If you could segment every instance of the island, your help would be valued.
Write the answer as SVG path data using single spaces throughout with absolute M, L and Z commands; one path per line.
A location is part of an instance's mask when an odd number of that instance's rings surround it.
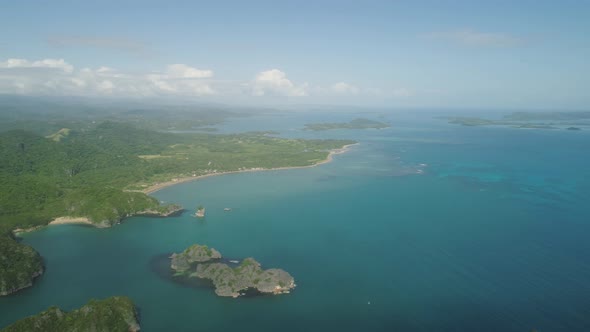
M 564 126 L 574 126 L 566 128 L 568 130 L 577 130 L 569 128 L 578 128 L 578 126 L 590 126 L 590 112 L 580 111 L 574 111 L 570 112 L 515 112 L 505 115 L 500 119 L 488 119 L 476 117 L 438 117 L 446 120 L 450 123 L 465 126 L 502 126 L 523 129 L 558 129 Z
M 198 206 L 197 210 L 196 211 L 195 216 L 198 218 L 204 218 L 205 216 L 205 208 L 202 206 Z
M 522 111 L 518 112 L 514 112 L 504 116 L 504 119 L 508 120 L 517 121 L 538 121 L 542 120 L 565 121 L 590 120 L 590 111 L 558 111 L 536 112 L 525 112 Z
M 245 258 L 241 262 L 233 263 L 233 260 L 227 263 L 220 262 L 223 256 L 216 250 L 203 245 L 195 244 L 180 253 L 171 255 L 171 267 L 175 277 L 184 278 L 198 278 L 211 280 L 215 288 L 215 293 L 219 296 L 236 298 L 254 292 L 258 294 L 288 294 L 296 285 L 293 277 L 286 271 L 274 268 L 264 270 L 254 258 Z M 232 263 L 237 266 L 231 267 L 228 263 Z
M 92 300 L 79 309 L 68 312 L 66 312 L 57 307 L 51 307 L 39 314 L 22 319 L 3 329 L 0 332 L 77 332 L 84 331 L 107 332 L 135 332 L 140 331 L 140 327 L 136 310 L 132 301 L 126 297 L 113 297 L 102 300 Z
M 381 129 L 390 127 L 390 125 L 386 123 L 378 121 L 368 119 L 364 118 L 357 118 L 348 122 L 328 123 L 310 123 L 305 125 L 305 130 L 318 131 L 330 130 L 335 129 Z
M 542 124 L 526 123 L 524 124 L 515 125 L 512 127 L 516 128 L 525 129 L 558 129 L 557 127 L 550 125 Z

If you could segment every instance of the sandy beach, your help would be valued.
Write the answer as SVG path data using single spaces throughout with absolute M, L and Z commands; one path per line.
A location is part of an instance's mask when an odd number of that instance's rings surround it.
M 353 144 L 346 145 L 341 148 L 331 150 L 325 160 L 323 160 L 311 165 L 301 166 L 282 167 L 272 168 L 255 168 L 242 170 L 213 173 L 198 176 L 184 177 L 178 178 L 174 180 L 155 184 L 141 191 L 146 194 L 150 194 L 158 191 L 167 187 L 181 183 L 199 180 L 204 178 L 228 174 L 249 172 L 268 171 L 278 170 L 297 169 L 314 167 L 332 162 L 334 155 L 341 154 L 347 152 L 351 147 L 359 144 L 358 142 Z
M 88 218 L 84 217 L 59 217 L 55 219 L 48 223 L 48 225 L 53 225 L 72 224 L 87 224 L 92 225 L 92 223 Z

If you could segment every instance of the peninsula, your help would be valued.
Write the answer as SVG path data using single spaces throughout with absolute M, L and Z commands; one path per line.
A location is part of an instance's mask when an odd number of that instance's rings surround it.
M 92 300 L 79 309 L 68 312 L 66 312 L 56 307 L 51 307 L 39 314 L 22 319 L 3 329 L 0 332 L 73 332 L 84 331 L 107 332 L 135 332 L 140 331 L 140 326 L 138 320 L 138 316 L 133 303 L 129 298 L 123 297 L 113 297 L 102 300 Z
M 270 269 L 264 270 L 258 262 L 252 258 L 247 258 L 241 261 L 237 266 L 232 268 L 227 264 L 221 262 L 222 255 L 216 250 L 203 245 L 195 244 L 178 254 L 171 255 L 171 268 L 174 272 L 175 277 L 184 278 L 195 278 L 208 279 L 212 281 L 215 288 L 215 292 L 218 296 L 227 297 L 237 297 L 245 295 L 247 292 L 252 291 L 262 294 L 288 294 L 295 286 L 294 278 L 286 271 L 279 269 Z

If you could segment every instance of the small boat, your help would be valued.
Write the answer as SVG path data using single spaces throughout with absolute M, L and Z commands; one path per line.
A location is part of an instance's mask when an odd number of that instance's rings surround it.
M 238 264 L 240 262 L 237 260 L 229 260 L 230 263 Z
M 231 211 L 231 208 L 226 207 L 225 209 L 224 207 L 224 211 Z

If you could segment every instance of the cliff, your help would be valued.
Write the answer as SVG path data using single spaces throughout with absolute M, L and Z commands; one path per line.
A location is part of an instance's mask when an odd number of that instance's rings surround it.
M 212 248 L 208 248 L 207 246 L 195 244 L 185 250 L 181 253 L 177 254 L 172 254 L 171 259 L 171 268 L 176 271 L 177 274 L 184 274 L 196 263 L 206 262 L 211 261 L 218 259 L 222 257 L 220 253 L 216 250 Z
M 44 272 L 43 262 L 40 256 L 32 247 L 18 243 L 10 235 L 0 235 L 0 296 L 7 295 L 28 287 L 32 286 L 33 280 Z

